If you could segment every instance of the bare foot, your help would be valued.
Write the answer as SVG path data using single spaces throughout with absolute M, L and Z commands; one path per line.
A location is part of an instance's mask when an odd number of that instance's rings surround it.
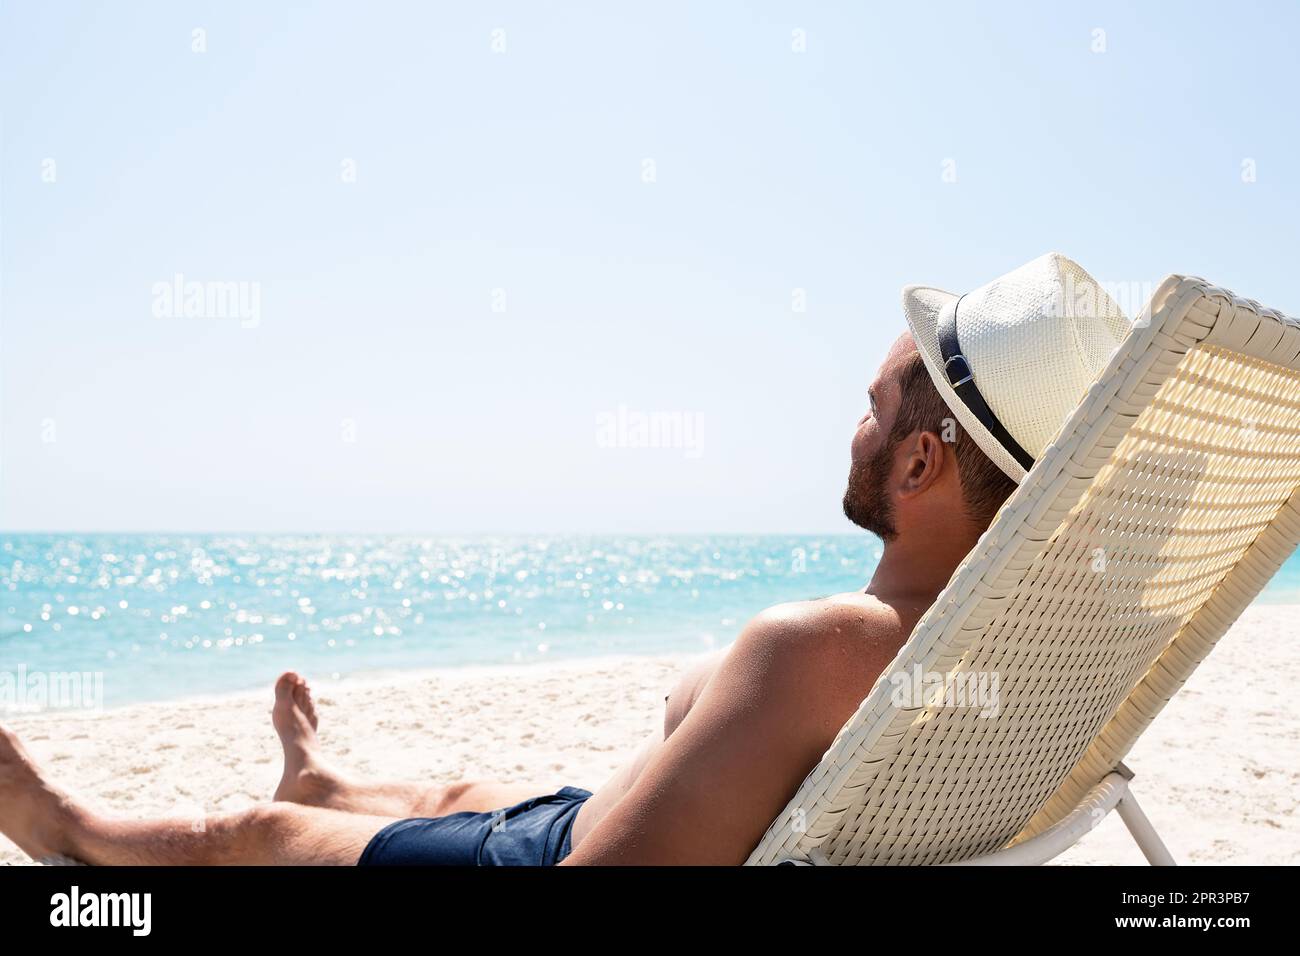
M 316 732 L 318 721 L 310 689 L 305 679 L 293 672 L 286 672 L 276 682 L 272 722 L 280 738 L 284 753 L 284 767 L 281 781 L 274 795 L 274 800 L 320 806 L 339 784 L 338 775 L 322 760 Z
M 73 856 L 72 844 L 67 835 L 82 813 L 67 794 L 46 782 L 41 772 L 22 746 L 16 735 L 0 726 L 0 831 L 31 857 L 36 860 L 58 855 Z

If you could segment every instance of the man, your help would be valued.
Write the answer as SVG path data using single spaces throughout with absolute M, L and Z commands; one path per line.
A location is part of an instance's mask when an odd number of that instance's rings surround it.
M 181 820 L 125 821 L 103 817 L 49 783 L 10 733 L 0 734 L 0 829 L 33 857 L 63 855 L 95 864 L 350 863 L 532 864 L 742 864 L 897 653 L 917 623 L 1101 369 L 1128 326 L 1115 305 L 1076 264 L 1053 253 L 960 298 L 920 286 L 903 291 L 909 330 L 894 342 L 868 391 L 869 409 L 854 433 L 844 509 L 849 520 L 883 539 L 884 555 L 862 591 L 770 608 L 752 619 L 730 649 L 686 675 L 667 699 L 664 725 L 625 767 L 594 794 L 571 787 L 545 796 L 534 786 L 470 782 L 445 786 L 351 781 L 328 766 L 316 740 L 317 717 L 305 681 L 288 673 L 277 682 L 273 722 L 285 749 L 284 774 L 273 803 L 208 818 L 201 829 Z

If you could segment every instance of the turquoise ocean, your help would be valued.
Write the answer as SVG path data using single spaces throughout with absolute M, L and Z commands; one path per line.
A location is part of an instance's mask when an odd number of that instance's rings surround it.
M 793 536 L 423 537 L 419 536 L 20 534 L 0 538 L 0 672 L 101 673 L 104 706 L 264 687 L 282 670 L 293 669 L 319 679 L 471 665 L 517 664 L 593 657 L 701 652 L 730 643 L 750 617 L 769 605 L 859 588 L 867 581 L 880 554 L 880 544 L 869 535 Z M 1300 557 L 1292 556 L 1259 601 L 1300 604 Z

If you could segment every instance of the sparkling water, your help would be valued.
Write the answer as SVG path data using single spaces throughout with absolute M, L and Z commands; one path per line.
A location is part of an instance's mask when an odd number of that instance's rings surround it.
M 608 656 L 699 652 L 731 642 L 748 619 L 768 605 L 860 588 L 869 578 L 881 551 L 876 539 L 865 534 L 822 536 L 399 537 L 156 535 L 8 535 L 0 546 L 0 673 L 102 673 L 102 704 L 111 705 L 265 686 L 284 668 L 322 679 L 427 668 Z M 1300 602 L 1300 563 L 1294 555 L 1260 600 Z
M 571 537 L 467 538 L 311 536 L 115 535 L 9 535 L 0 547 L 0 672 L 101 672 L 104 705 L 264 686 L 283 669 L 296 669 L 311 677 L 347 676 L 420 668 L 511 663 L 612 655 L 699 652 L 732 641 L 749 617 L 771 604 L 862 587 L 879 557 L 879 543 L 865 535 L 821 537 Z

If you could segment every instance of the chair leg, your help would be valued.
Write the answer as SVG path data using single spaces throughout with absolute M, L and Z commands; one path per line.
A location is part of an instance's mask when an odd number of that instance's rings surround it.
M 1154 866 L 1172 866 L 1176 864 L 1170 853 L 1141 809 L 1130 789 L 1116 805 L 1117 811 L 1149 863 Z

